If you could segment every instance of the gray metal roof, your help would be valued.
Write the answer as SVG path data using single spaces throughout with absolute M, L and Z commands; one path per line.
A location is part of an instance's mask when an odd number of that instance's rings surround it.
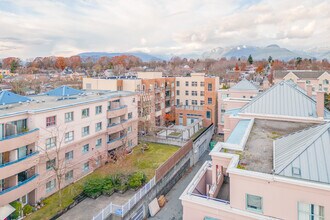
M 282 70 L 278 71 L 275 71 L 274 74 L 274 78 L 283 79 L 287 74 L 291 72 L 297 76 L 298 78 L 303 79 L 301 78 L 315 79 L 322 75 L 322 74 L 327 71 L 320 71 L 302 70 Z
M 244 78 L 242 80 L 228 90 L 252 90 L 259 91 L 259 89 L 251 82 Z
M 326 123 L 321 125 L 315 126 L 283 137 L 274 141 L 274 164 L 275 174 L 284 176 L 325 183 L 330 184 L 330 123 Z
M 256 97 L 249 103 L 241 109 L 240 113 L 261 114 L 283 116 L 317 118 L 316 107 L 316 101 L 307 95 L 295 86 L 288 82 L 282 81 L 264 92 Z M 330 118 L 330 113 L 326 108 L 325 110 L 324 118 Z

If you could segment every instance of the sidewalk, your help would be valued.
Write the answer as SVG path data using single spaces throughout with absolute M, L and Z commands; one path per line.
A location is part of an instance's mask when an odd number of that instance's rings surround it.
M 183 210 L 180 199 L 179 198 L 188 185 L 191 181 L 200 168 L 204 163 L 207 160 L 211 160 L 210 156 L 209 155 L 209 151 L 206 151 L 203 156 L 198 163 L 181 178 L 175 185 L 167 195 L 165 195 L 166 198 L 168 202 L 165 205 L 154 217 L 148 218 L 151 220 L 178 220 L 182 219 L 183 211 Z
M 101 196 L 96 199 L 87 198 L 64 214 L 58 219 L 63 220 L 71 220 L 75 219 L 84 220 L 90 220 L 92 219 L 94 215 L 96 215 L 104 208 L 112 202 L 113 202 L 119 205 L 125 204 L 136 192 L 132 190 L 129 190 L 123 194 L 115 193 L 111 196 L 109 197 L 105 196 Z

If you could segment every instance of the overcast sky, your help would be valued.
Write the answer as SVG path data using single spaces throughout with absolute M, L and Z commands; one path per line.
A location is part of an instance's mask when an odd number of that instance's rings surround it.
M 81 52 L 94 51 L 116 52 L 139 51 L 149 52 L 155 54 L 179 54 L 205 51 L 217 47 L 235 46 L 239 44 L 259 46 L 266 46 L 274 43 L 290 49 L 307 49 L 313 47 L 319 47 L 330 46 L 330 0 L 324 0 L 164 0 L 7 0 L 0 0 L 0 57 L 17 56 L 23 58 L 56 55 L 70 56 Z

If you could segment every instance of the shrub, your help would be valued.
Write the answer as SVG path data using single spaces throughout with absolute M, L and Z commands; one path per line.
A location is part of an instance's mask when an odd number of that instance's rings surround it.
M 147 179 L 146 175 L 142 172 L 136 172 L 132 174 L 129 177 L 128 182 L 128 186 L 133 189 L 136 189 L 140 187 L 145 183 Z
M 33 207 L 30 205 L 28 204 L 23 207 L 23 212 L 24 216 L 25 216 L 33 212 Z
M 14 206 L 15 210 L 11 215 L 12 220 L 13 219 L 17 219 L 21 216 L 22 204 L 18 201 L 12 201 L 14 202 L 10 203 L 13 208 Z
M 105 177 L 102 191 L 102 194 L 110 196 L 111 195 L 114 193 L 115 189 L 112 181 L 112 177 L 111 176 L 106 178 Z
M 85 182 L 83 187 L 83 191 L 86 195 L 87 196 L 91 198 L 96 198 L 101 195 L 104 185 L 104 179 L 100 178 L 92 178 L 90 179 L 89 179 Z

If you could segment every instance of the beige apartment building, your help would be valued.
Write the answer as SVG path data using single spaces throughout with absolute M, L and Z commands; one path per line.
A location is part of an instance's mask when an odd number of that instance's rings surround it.
M 174 121 L 174 116 L 175 84 L 174 86 L 175 78 L 173 77 L 162 77 L 162 72 L 138 72 L 136 76 L 132 76 L 112 77 L 107 79 L 85 78 L 83 80 L 83 89 L 101 90 L 124 91 L 130 91 L 138 93 L 138 106 L 140 131 L 145 131 L 152 126 L 163 126 L 169 122 Z
M 137 143 L 138 116 L 137 109 L 137 97 L 135 93 L 119 91 L 114 92 L 108 91 L 82 91 L 63 86 L 43 94 L 29 97 L 22 96 L 3 90 L 0 95 L 1 106 L 0 111 L 0 214 L 11 215 L 5 211 L 12 210 L 10 203 L 18 200 L 24 205 L 29 204 L 34 205 L 42 198 L 46 198 L 58 190 L 58 179 L 54 167 L 58 168 L 62 176 L 61 185 L 64 187 L 90 173 L 106 162 L 116 149 L 133 148 Z
M 176 124 L 181 125 L 188 125 L 193 123 L 199 118 L 203 118 L 204 126 L 210 125 L 211 123 L 216 124 L 217 122 L 217 92 L 219 88 L 219 77 L 214 77 L 205 75 L 205 73 L 191 73 L 191 76 L 181 77 L 175 77 L 176 91 L 175 95 L 176 103 L 176 113 L 175 111 Z

